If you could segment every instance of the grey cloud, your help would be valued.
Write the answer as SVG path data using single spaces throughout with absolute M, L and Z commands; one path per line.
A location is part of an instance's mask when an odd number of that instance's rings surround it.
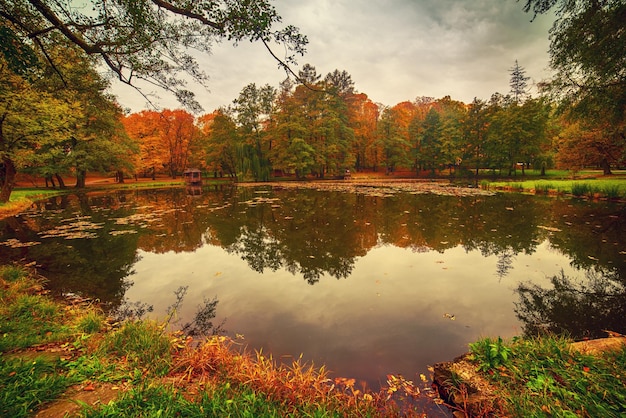
M 309 39 L 308 54 L 300 59 L 301 64 L 310 63 L 323 75 L 336 69 L 350 72 L 357 89 L 376 101 L 391 105 L 423 95 L 437 97 L 449 95 L 454 99 L 469 102 L 475 97 L 489 98 L 494 92 L 508 92 L 509 70 L 517 58 L 532 79 L 538 81 L 548 76 L 548 31 L 552 21 L 550 16 L 541 16 L 531 23 L 531 16 L 523 12 L 521 4 L 514 0 L 351 0 L 321 0 L 306 2 L 276 0 L 275 5 L 285 24 L 296 25 Z M 210 93 L 195 89 L 207 112 L 232 102 L 244 86 L 250 83 L 277 85 L 285 76 L 261 45 L 245 43 L 236 48 L 225 43 L 215 47 L 213 56 L 201 58 L 207 73 L 211 76 Z M 115 89 L 124 106 L 124 91 Z M 166 106 L 177 107 L 173 100 L 164 100 Z

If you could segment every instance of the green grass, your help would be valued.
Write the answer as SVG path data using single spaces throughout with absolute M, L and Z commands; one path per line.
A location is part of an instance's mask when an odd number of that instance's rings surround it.
M 211 390 L 192 397 L 183 395 L 180 391 L 172 386 L 161 384 L 138 386 L 125 393 L 117 401 L 95 408 L 87 407 L 83 409 L 82 415 L 89 418 L 122 417 L 134 418 L 138 416 L 153 417 L 173 417 L 177 416 L 193 418 L 216 417 L 327 417 L 342 416 L 326 409 L 322 406 L 306 406 L 293 410 L 283 404 L 269 400 L 266 396 L 255 392 L 245 386 L 234 388 L 229 384 L 225 384 Z M 137 415 L 140 410 L 142 415 Z
M 71 341 L 83 335 L 96 333 L 102 329 L 105 322 L 103 313 L 95 306 L 67 307 L 44 294 L 43 279 L 35 277 L 34 273 L 24 268 L 16 266 L 0 266 L 0 353 L 9 351 L 22 349 L 47 343 Z
M 35 281 L 28 279 L 9 280 L 3 279 L 0 284 L 7 283 L 0 287 L 0 299 L 3 303 L 0 306 L 0 352 L 29 347 L 36 344 L 40 344 L 66 338 L 70 335 L 69 329 L 59 321 L 62 311 L 62 307 L 48 298 L 35 294 L 28 294 L 41 289 Z M 1 277 L 15 278 L 16 272 L 10 268 L 0 272 Z
M 53 189 L 37 188 L 15 188 L 11 194 L 10 201 L 17 201 L 23 199 L 35 200 L 47 197 L 51 197 L 64 194 L 69 192 L 66 190 Z
M 15 358 L 7 359 L 3 355 L 0 359 L 0 416 L 7 417 L 23 417 L 32 416 L 34 409 L 41 404 L 55 399 L 63 393 L 75 380 L 67 377 L 64 373 L 59 361 L 53 361 L 42 358 L 26 359 Z
M 626 198 L 626 178 L 622 177 L 617 177 L 613 178 L 604 178 L 577 180 L 565 179 L 557 179 L 543 180 L 531 179 L 513 182 L 509 181 L 505 182 L 490 182 L 483 180 L 480 186 L 485 189 L 492 189 L 504 188 L 508 190 L 521 191 L 534 191 L 537 193 L 546 193 L 570 194 L 579 197 L 592 197 L 599 196 L 613 199 L 620 198 Z
M 576 417 L 580 416 L 599 417 L 617 417 L 626 415 L 626 375 L 623 368 L 626 363 L 626 347 L 614 352 L 607 352 L 602 355 L 593 355 L 583 354 L 570 347 L 570 341 L 564 338 L 549 337 L 537 339 L 518 339 L 505 343 L 500 339 L 496 340 L 486 339 L 470 345 L 473 360 L 477 366 L 494 385 L 503 408 L 512 416 L 545 416 Z
M 134 321 L 124 323 L 120 329 L 106 334 L 100 349 L 100 355 L 114 356 L 125 359 L 130 368 L 143 368 L 158 375 L 163 375 L 169 372 L 172 361 L 173 348 L 169 337 L 164 331 L 163 327 L 154 322 L 148 321 Z

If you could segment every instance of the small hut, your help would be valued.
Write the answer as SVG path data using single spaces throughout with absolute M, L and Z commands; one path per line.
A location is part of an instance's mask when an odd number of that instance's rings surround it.
M 184 175 L 185 183 L 188 185 L 198 185 L 202 183 L 202 175 L 201 170 L 197 169 L 188 169 L 184 171 Z

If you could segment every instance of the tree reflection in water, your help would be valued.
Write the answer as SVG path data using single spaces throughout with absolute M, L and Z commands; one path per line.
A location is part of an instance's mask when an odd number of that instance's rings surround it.
M 533 283 L 520 283 L 517 289 L 520 299 L 515 305 L 515 312 L 524 325 L 524 333 L 529 336 L 533 336 L 548 333 L 569 335 L 576 339 L 605 337 L 608 330 L 626 334 L 626 287 L 622 278 L 613 270 L 586 270 L 584 282 L 566 276 L 563 272 L 549 279 L 553 288 L 547 289 Z
M 202 304 L 197 306 L 197 309 L 191 321 L 180 324 L 181 319 L 177 316 L 181 309 L 189 287 L 187 286 L 181 286 L 174 292 L 175 300 L 166 310 L 166 318 L 163 320 L 165 324 L 170 325 L 181 331 L 186 335 L 195 336 L 204 336 L 204 337 L 227 333 L 224 328 L 225 320 L 215 327 L 212 321 L 216 318 L 218 301 L 217 297 L 210 299 L 204 297 Z M 154 310 L 153 306 L 147 303 L 140 301 L 136 301 L 132 302 L 125 298 L 124 301 L 115 309 L 111 313 L 116 322 L 122 322 L 128 320 L 138 320 L 142 319 Z

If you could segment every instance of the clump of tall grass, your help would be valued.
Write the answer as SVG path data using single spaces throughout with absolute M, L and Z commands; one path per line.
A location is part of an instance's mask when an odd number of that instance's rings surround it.
M 517 191 L 519 191 L 520 192 L 524 190 L 523 184 L 520 182 L 507 182 L 505 187 L 510 190 Z
M 556 189 L 556 188 L 552 183 L 542 182 L 537 182 L 539 183 L 535 183 L 534 187 L 535 193 L 538 193 L 547 194 L 551 191 Z
M 14 283 L 27 277 L 27 270 L 21 267 L 10 265 L 0 266 L 0 278 L 6 282 L 10 282 Z
M 146 320 L 124 322 L 120 328 L 105 335 L 99 350 L 102 355 L 115 356 L 122 359 L 132 368 L 143 368 L 158 375 L 165 375 L 169 370 L 172 363 L 172 356 L 174 349 L 169 337 L 162 326 L 154 321 Z
M 68 336 L 67 329 L 58 321 L 63 309 L 55 302 L 48 298 L 33 293 L 41 289 L 37 282 L 29 278 L 8 282 L 0 278 L 0 299 L 2 303 L 0 309 L 0 352 L 27 347 L 33 345 L 57 340 L 61 335 L 63 339 Z
M 593 194 L 593 190 L 592 186 L 588 183 L 580 182 L 576 182 L 571 184 L 571 191 L 574 196 L 579 197 L 588 196 Z
M 601 192 L 603 195 L 610 199 L 616 199 L 621 197 L 621 189 L 619 185 L 613 184 L 614 185 L 609 184 L 602 187 Z

